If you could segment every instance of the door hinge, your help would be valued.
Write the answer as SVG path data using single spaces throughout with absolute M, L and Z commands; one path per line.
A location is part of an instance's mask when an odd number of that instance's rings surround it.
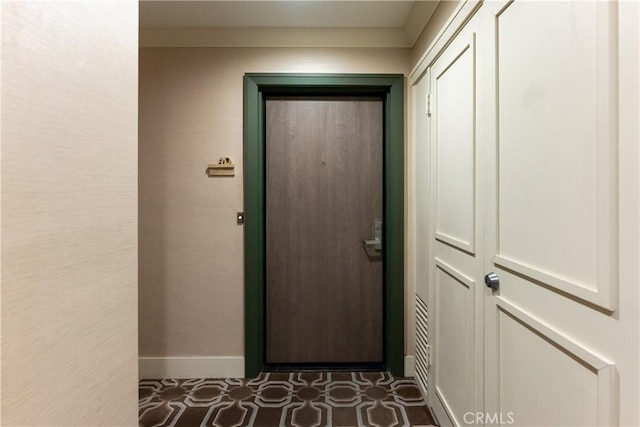
M 426 115 L 429 117 L 431 117 L 431 107 L 430 94 L 427 94 L 426 97 Z
M 431 351 L 431 347 L 430 345 L 426 345 L 426 349 L 425 354 L 426 352 L 426 358 L 427 368 L 431 366 L 432 364 Z

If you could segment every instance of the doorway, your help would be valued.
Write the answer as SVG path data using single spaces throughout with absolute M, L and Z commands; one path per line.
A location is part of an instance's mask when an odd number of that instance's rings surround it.
M 290 367 L 295 368 L 351 366 L 380 369 L 383 361 L 383 286 L 382 195 L 383 102 L 381 97 L 268 97 L 265 104 L 266 156 L 266 364 L 272 368 Z
M 267 176 L 268 105 L 276 101 L 280 103 L 288 99 L 320 99 L 333 102 L 331 109 L 350 98 L 377 100 L 383 124 L 380 130 L 383 144 L 381 156 L 381 218 L 370 218 L 371 241 L 375 239 L 376 220 L 384 220 L 384 225 L 379 227 L 381 245 L 372 244 L 371 248 L 359 241 L 360 248 L 373 256 L 366 261 L 375 266 L 376 253 L 380 260 L 380 282 L 378 320 L 374 317 L 355 320 L 367 323 L 363 335 L 379 335 L 378 344 L 373 344 L 368 354 L 343 359 L 325 355 L 315 361 L 320 363 L 347 362 L 365 363 L 374 362 L 396 375 L 404 375 L 404 129 L 404 77 L 400 75 L 303 75 L 281 74 L 246 74 L 245 78 L 244 133 L 245 279 L 245 375 L 250 377 L 256 375 L 270 363 L 283 363 L 301 361 L 308 364 L 315 362 L 308 357 L 295 353 L 296 341 L 275 342 L 270 351 L 268 324 L 274 317 L 269 317 L 267 281 L 270 276 L 267 259 L 270 245 L 277 244 L 270 232 L 267 206 L 273 198 L 269 199 Z M 276 327 L 302 322 L 285 311 L 276 322 Z M 355 328 L 349 345 L 354 346 L 354 339 L 363 339 Z M 289 117 L 291 112 L 282 111 L 281 118 Z M 304 328 L 299 328 L 292 335 L 304 333 Z M 277 227 L 278 221 L 271 221 L 271 228 Z M 283 289 L 284 294 L 291 293 L 292 289 Z M 281 334 L 271 333 L 272 340 Z M 278 170 L 288 165 L 277 165 Z M 362 106 L 361 101 L 352 101 Z M 370 216 L 377 216 L 373 210 Z

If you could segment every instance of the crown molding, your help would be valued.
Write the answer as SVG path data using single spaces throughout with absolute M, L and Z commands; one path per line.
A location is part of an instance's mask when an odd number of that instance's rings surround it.
M 411 48 L 416 40 L 409 40 L 405 29 L 369 28 L 141 28 L 140 32 L 139 45 L 143 47 L 326 47 L 379 48 Z M 416 29 L 412 29 L 412 38 Z

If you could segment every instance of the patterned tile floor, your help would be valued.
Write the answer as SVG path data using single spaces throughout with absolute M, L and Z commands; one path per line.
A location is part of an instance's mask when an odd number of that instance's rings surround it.
M 223 427 L 238 426 L 273 427 L 277 426 L 310 427 L 349 426 L 356 427 L 427 426 L 435 424 L 414 381 L 409 378 L 395 378 L 385 372 L 301 372 L 295 373 L 264 373 L 253 379 L 234 379 L 142 380 L 139 384 L 139 415 L 140 425 L 145 427 L 166 426 L 178 427 L 213 426 Z

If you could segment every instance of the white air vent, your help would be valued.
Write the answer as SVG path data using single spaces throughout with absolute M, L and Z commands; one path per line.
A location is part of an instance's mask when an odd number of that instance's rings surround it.
M 423 387 L 425 393 L 428 393 L 428 379 L 427 374 L 430 363 L 430 348 L 428 338 L 428 311 L 426 303 L 416 294 L 416 360 L 415 375 Z

